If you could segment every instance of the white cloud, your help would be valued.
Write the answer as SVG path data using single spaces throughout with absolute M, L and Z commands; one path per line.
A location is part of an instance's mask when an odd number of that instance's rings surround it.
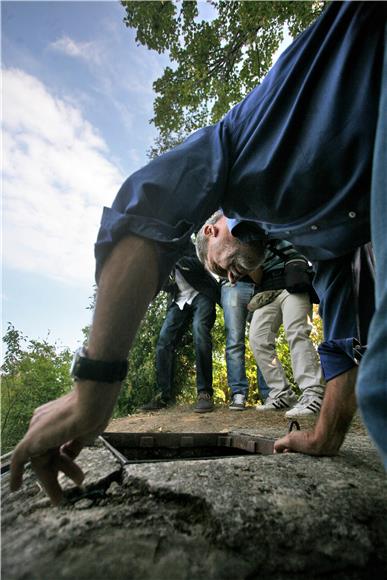
M 99 63 L 100 57 L 99 45 L 94 42 L 78 42 L 67 36 L 63 36 L 49 45 L 51 49 L 64 54 L 70 57 L 81 59 L 87 62 L 93 61 L 91 62 Z
M 93 249 L 103 205 L 109 205 L 124 178 L 116 166 L 109 161 L 107 147 L 95 128 L 84 118 L 81 111 L 63 99 L 53 96 L 41 82 L 32 76 L 18 69 L 7 69 L 3 72 L 4 114 L 3 142 L 4 146 L 4 175 L 3 180 L 4 202 L 4 261 L 6 265 L 20 270 L 42 274 L 77 285 L 90 285 L 93 281 L 94 266 Z
M 153 81 L 162 75 L 165 65 L 171 64 L 165 55 L 158 55 L 144 47 L 135 45 L 134 33 L 121 27 L 117 29 L 117 21 L 108 20 L 104 23 L 106 33 L 100 36 L 97 41 L 76 41 L 68 36 L 63 36 L 50 44 L 48 48 L 82 61 L 94 78 L 94 88 L 109 99 L 111 105 L 115 107 L 121 118 L 125 127 L 130 132 L 133 128 L 134 116 L 126 103 L 131 101 L 132 97 L 137 97 L 137 109 L 147 113 L 151 118 L 154 96 Z M 120 59 L 116 54 L 120 52 L 126 56 Z

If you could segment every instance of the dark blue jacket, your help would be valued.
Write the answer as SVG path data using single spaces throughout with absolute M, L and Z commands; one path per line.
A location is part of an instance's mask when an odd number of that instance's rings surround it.
M 178 147 L 159 157 L 129 177 L 120 190 L 111 208 L 105 208 L 96 246 L 97 272 L 114 244 L 130 232 L 158 242 L 161 281 L 183 253 L 192 233 L 198 229 L 213 212 L 221 206 L 228 217 L 251 222 L 254 237 L 289 240 L 308 260 L 326 260 L 342 256 L 369 241 L 369 201 L 372 158 L 379 103 L 387 2 L 332 2 L 318 19 L 294 41 L 278 60 L 263 82 L 217 124 L 197 131 Z M 252 232 L 242 228 L 236 234 L 246 241 Z

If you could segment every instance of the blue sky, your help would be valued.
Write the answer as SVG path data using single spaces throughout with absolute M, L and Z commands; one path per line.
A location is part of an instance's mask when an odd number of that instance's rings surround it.
M 168 61 L 166 55 L 159 55 L 136 45 L 133 31 L 123 25 L 124 10 L 118 2 L 33 2 L 2 2 L 3 132 L 3 293 L 3 334 L 8 321 L 31 338 L 45 338 L 72 349 L 82 342 L 81 328 L 90 322 L 89 299 L 93 292 L 94 274 L 93 248 L 103 205 L 110 205 L 123 180 L 147 161 L 146 152 L 157 133 L 149 122 L 153 112 L 152 82 L 159 76 Z
M 46 339 L 74 349 L 82 343 L 82 328 L 91 322 L 91 312 L 87 308 L 93 293 L 94 275 L 93 249 L 103 205 L 110 206 L 119 187 L 125 178 L 147 162 L 146 154 L 157 133 L 149 122 L 153 113 L 153 81 L 161 75 L 169 59 L 135 44 L 135 32 L 123 25 L 124 8 L 116 1 L 36 2 L 2 1 L 3 183 L 2 323 L 4 334 L 8 321 L 31 339 Z M 201 17 L 210 15 L 208 4 L 201 3 Z

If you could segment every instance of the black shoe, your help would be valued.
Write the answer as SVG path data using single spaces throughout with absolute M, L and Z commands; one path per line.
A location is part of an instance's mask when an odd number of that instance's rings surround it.
M 156 396 L 149 402 L 143 405 L 139 408 L 139 410 L 144 411 L 157 411 L 167 407 L 169 405 L 169 401 L 163 400 L 160 396 Z
M 214 403 L 212 397 L 209 393 L 202 391 L 204 392 L 199 392 L 198 396 L 198 400 L 194 408 L 194 412 L 199 413 L 203 413 L 212 412 L 214 409 Z

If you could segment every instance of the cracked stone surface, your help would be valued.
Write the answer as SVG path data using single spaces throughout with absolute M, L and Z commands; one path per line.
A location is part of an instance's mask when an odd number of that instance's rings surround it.
M 132 464 L 123 466 L 102 446 L 91 447 L 81 452 L 80 463 L 87 475 L 84 487 L 79 490 L 66 482 L 66 501 L 58 508 L 51 508 L 31 472 L 27 474 L 23 490 L 11 495 L 3 485 L 3 577 L 7 580 L 81 580 L 85 579 L 184 580 L 196 579 L 225 580 L 313 580 L 330 578 L 337 580 L 383 579 L 387 577 L 387 490 L 385 474 L 367 436 L 360 434 L 350 434 L 338 458 L 314 458 L 295 454 L 233 457 L 219 459 Z M 258 434 L 253 430 L 243 430 L 247 434 Z

